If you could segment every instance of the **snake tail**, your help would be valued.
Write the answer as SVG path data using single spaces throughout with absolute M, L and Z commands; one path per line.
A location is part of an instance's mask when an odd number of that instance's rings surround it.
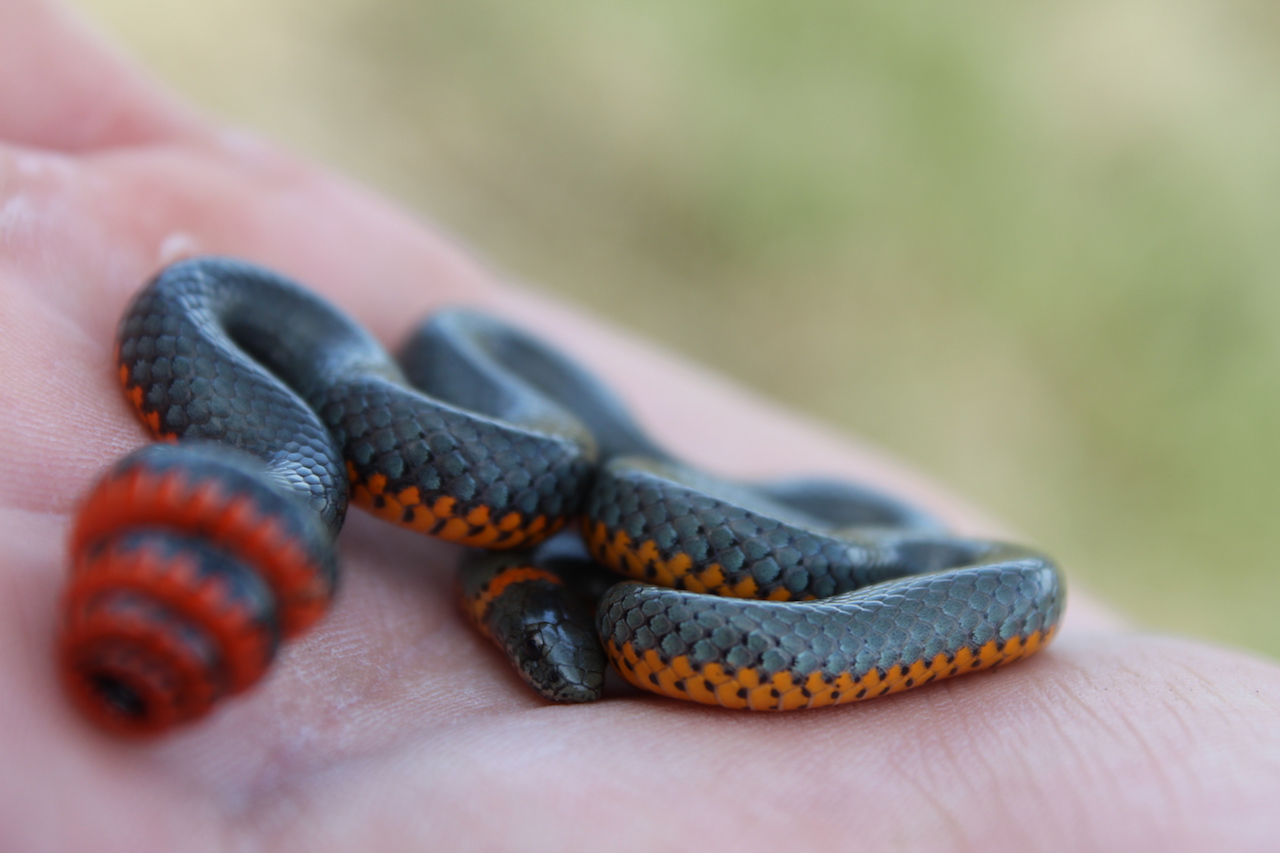
M 322 615 L 333 595 L 338 575 L 330 532 L 303 501 L 269 482 L 258 459 L 209 444 L 160 445 L 143 448 L 122 460 L 99 480 L 84 504 L 71 538 L 72 568 L 64 596 L 64 620 L 58 644 L 59 670 L 69 693 L 85 714 L 107 730 L 128 735 L 152 734 L 206 715 L 222 697 L 243 691 L 263 677 L 281 641 L 306 629 Z

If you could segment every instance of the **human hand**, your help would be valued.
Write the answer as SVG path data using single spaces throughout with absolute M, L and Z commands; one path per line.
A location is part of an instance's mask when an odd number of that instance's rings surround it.
M 751 715 L 633 695 L 584 706 L 556 707 L 538 700 L 464 622 L 452 600 L 453 549 L 352 513 L 341 541 L 346 577 L 337 605 L 319 627 L 288 647 L 264 684 L 203 722 L 155 742 L 120 742 L 104 736 L 77 717 L 55 681 L 52 650 L 68 526 L 80 497 L 105 465 L 147 440 L 114 380 L 114 325 L 130 295 L 161 265 L 182 255 L 214 253 L 242 256 L 309 283 L 393 345 L 434 305 L 465 302 L 501 313 L 587 361 L 625 396 L 660 443 L 714 470 L 741 476 L 808 473 L 855 476 L 916 500 L 973 535 L 1000 533 L 990 522 L 869 450 L 852 446 L 540 296 L 503 283 L 444 238 L 353 186 L 290 159 L 250 136 L 212 125 L 157 89 L 94 40 L 61 7 L 37 0 L 8 0 L 0 5 L 0 342 L 7 475 L 0 481 L 0 520 L 6 543 L 0 581 L 0 850 L 218 850 L 237 847 L 290 850 L 959 849 L 1266 849 L 1280 775 L 1280 668 L 1243 652 L 1133 631 L 1073 591 L 1065 624 L 1051 649 L 1021 664 L 870 702 L 806 713 Z

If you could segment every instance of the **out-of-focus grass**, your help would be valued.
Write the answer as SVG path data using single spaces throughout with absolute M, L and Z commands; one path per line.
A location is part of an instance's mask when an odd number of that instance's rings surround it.
M 773 3 L 760 0 L 652 0 L 643 4 L 395 0 L 227 0 L 158 4 L 137 0 L 78 0 L 81 6 L 173 85 L 220 115 L 255 127 L 380 187 L 446 224 L 507 270 L 569 295 L 779 398 L 877 441 L 1003 514 L 1092 585 L 1151 623 L 1279 651 L 1280 448 L 1280 10 L 1263 0 L 1045 0 L 1035 3 Z

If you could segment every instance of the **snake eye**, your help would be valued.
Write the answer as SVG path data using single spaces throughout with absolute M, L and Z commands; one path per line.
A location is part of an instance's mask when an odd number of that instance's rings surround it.
M 542 657 L 547 646 L 547 642 L 543 636 L 540 627 L 531 627 L 527 632 L 523 640 L 522 649 L 527 659 L 532 660 L 538 659 Z

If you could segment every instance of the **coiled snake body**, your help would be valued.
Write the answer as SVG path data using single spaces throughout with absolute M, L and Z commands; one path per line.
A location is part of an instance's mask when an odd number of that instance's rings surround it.
M 350 499 L 383 519 L 477 549 L 464 558 L 460 586 L 468 614 L 505 650 L 529 684 L 556 702 L 599 698 L 607 658 L 634 685 L 669 696 L 737 708 L 788 709 L 856 701 L 1026 656 L 1050 641 L 1062 608 L 1059 570 L 1044 556 L 1020 546 L 954 537 L 923 513 L 891 497 L 858 486 L 817 479 L 745 486 L 708 476 L 672 458 L 643 435 L 614 396 L 580 367 L 528 335 L 483 314 L 462 310 L 441 311 L 416 333 L 397 364 L 367 332 L 318 297 L 270 271 L 226 258 L 200 258 L 166 268 L 136 297 L 120 324 L 119 376 L 130 400 L 156 437 L 169 442 L 133 453 L 103 476 L 86 501 L 72 536 L 72 566 L 59 649 L 60 668 L 73 699 L 97 723 L 122 733 L 151 733 L 199 717 L 223 697 L 245 689 L 263 675 L 279 643 L 315 622 L 331 599 L 339 579 L 333 547 Z M 598 603 L 580 589 L 594 562 L 635 579 L 613 585 Z M 582 539 L 550 538 L 571 523 L 581 524 Z

